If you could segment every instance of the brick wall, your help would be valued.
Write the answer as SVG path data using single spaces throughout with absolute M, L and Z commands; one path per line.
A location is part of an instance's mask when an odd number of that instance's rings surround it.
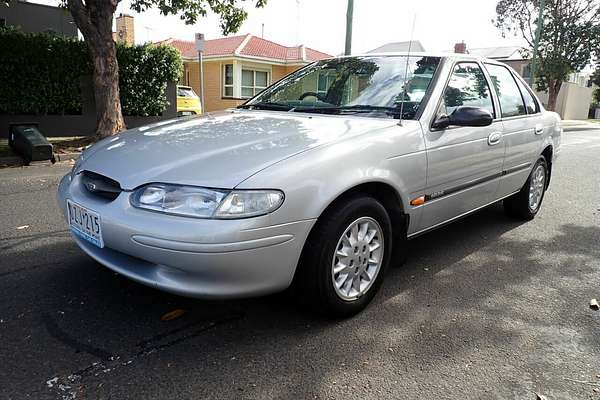
M 210 61 L 205 61 L 203 67 L 205 91 L 205 112 L 216 111 L 234 107 L 244 102 L 244 100 L 222 98 L 222 86 L 221 79 L 223 64 L 232 62 Z M 199 63 L 195 62 L 185 62 L 185 67 L 189 73 L 189 84 L 197 94 L 200 94 L 199 69 Z
M 245 99 L 233 99 L 223 98 L 222 73 L 224 64 L 232 64 L 234 60 L 228 60 L 224 61 L 204 61 L 205 109 L 208 112 L 221 110 L 237 106 L 245 102 Z M 193 88 L 196 93 L 200 94 L 199 69 L 199 65 L 197 61 L 189 61 L 184 63 L 184 78 L 189 75 L 189 82 L 186 84 Z M 300 68 L 300 66 L 271 65 L 271 83 L 273 83 L 290 73 Z

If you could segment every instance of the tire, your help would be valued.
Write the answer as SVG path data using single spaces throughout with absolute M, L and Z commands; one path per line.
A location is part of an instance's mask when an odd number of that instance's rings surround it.
M 348 317 L 361 311 L 370 303 L 382 284 L 392 254 L 392 227 L 390 218 L 382 204 L 368 195 L 354 195 L 320 218 L 305 244 L 299 268 L 298 285 L 300 299 L 305 299 L 314 310 L 330 317 Z M 354 224 L 358 227 L 356 231 L 348 231 Z M 341 288 L 334 281 L 345 282 Z M 353 238 L 360 238 L 363 231 L 362 239 L 357 242 Z M 347 257 L 339 256 L 346 253 Z
M 519 192 L 508 198 L 503 201 L 504 209 L 507 215 L 516 218 L 524 220 L 532 220 L 540 210 L 547 186 L 548 178 L 548 165 L 544 156 L 541 156 L 536 162 L 527 180 Z M 538 197 L 537 201 L 530 202 L 530 194 Z M 540 172 L 543 176 L 540 182 Z M 532 180 L 534 183 L 532 186 Z

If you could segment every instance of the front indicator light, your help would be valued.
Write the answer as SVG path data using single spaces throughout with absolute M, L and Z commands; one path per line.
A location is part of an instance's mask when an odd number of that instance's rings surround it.
M 267 214 L 273 212 L 283 204 L 284 196 L 282 192 L 273 190 L 240 190 L 238 191 L 233 191 L 227 195 L 218 208 L 215 214 L 215 218 L 222 218 L 226 219 L 237 218 L 243 218 Z

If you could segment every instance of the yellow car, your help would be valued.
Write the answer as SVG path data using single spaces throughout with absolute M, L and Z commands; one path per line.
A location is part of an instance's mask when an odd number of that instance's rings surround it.
M 201 103 L 198 95 L 194 91 L 191 87 L 187 86 L 183 86 L 177 85 L 177 112 L 178 116 L 186 116 L 198 114 L 202 113 Z

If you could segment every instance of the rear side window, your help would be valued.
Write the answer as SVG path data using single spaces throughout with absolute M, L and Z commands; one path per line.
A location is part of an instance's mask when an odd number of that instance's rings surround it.
M 450 115 L 457 107 L 464 106 L 470 106 L 483 108 L 489 111 L 494 116 L 495 114 L 490 89 L 484 74 L 480 67 L 477 63 L 469 62 L 464 62 L 456 64 L 444 93 L 444 98 L 445 114 Z
M 197 97 L 195 93 L 192 88 L 186 87 L 178 87 L 177 90 L 177 96 L 180 97 L 187 97 L 192 98 Z
M 527 113 L 521 92 L 514 78 L 508 68 L 502 66 L 490 64 L 486 64 L 489 73 L 493 84 L 497 93 L 500 103 L 502 117 L 511 117 L 523 115 L 526 115 Z
M 530 90 L 518 79 L 516 79 L 518 85 L 523 97 L 525 103 L 526 109 L 528 114 L 534 114 L 539 112 L 540 110 L 538 103 L 535 99 Z

